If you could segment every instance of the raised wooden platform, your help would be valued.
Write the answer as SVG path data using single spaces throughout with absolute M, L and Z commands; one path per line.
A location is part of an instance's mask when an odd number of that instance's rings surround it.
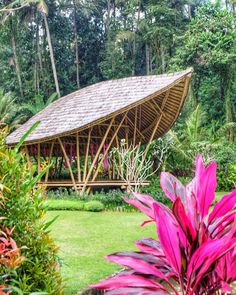
M 134 181 L 132 182 L 128 185 L 125 181 L 119 180 L 98 180 L 96 181 L 89 181 L 86 185 L 86 186 L 91 188 L 98 187 L 121 187 L 122 189 L 126 189 L 129 185 L 134 186 L 138 185 Z M 54 188 L 61 187 L 74 187 L 74 185 L 72 181 L 70 180 L 50 180 L 46 182 L 43 181 L 38 183 L 38 185 L 43 186 Z M 83 188 L 84 184 L 84 182 L 76 182 L 76 186 L 78 190 L 81 190 Z M 140 185 L 142 186 L 146 186 L 150 184 L 150 181 L 145 181 Z

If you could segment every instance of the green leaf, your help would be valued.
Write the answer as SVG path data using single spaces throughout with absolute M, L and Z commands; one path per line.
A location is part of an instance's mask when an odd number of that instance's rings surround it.
M 35 130 L 38 126 L 40 123 L 40 121 L 38 121 L 34 123 L 30 128 L 23 136 L 20 140 L 18 144 L 16 145 L 14 149 L 16 153 L 17 152 L 18 152 L 20 147 L 21 147 L 26 138 L 30 135 L 29 134 L 33 132 L 33 130 Z
M 56 216 L 44 224 L 43 229 L 44 230 L 45 230 L 51 226 L 51 224 L 53 224 L 55 220 L 57 220 L 59 216 L 58 214 L 57 216 Z

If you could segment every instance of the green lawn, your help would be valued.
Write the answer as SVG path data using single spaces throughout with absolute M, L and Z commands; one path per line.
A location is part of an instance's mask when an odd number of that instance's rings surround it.
M 52 211 L 48 213 L 48 217 L 52 218 L 58 215 L 59 217 L 51 227 L 52 234 L 60 248 L 60 257 L 64 260 L 64 264 L 62 268 L 62 273 L 66 286 L 65 294 L 69 295 L 73 294 L 87 287 L 88 285 L 114 273 L 119 268 L 114 264 L 105 261 L 103 257 L 108 254 L 118 251 L 135 249 L 134 242 L 140 238 L 150 236 L 155 237 L 155 231 L 154 224 L 150 224 L 143 228 L 139 226 L 147 217 L 140 213 L 115 213 L 117 212 L 96 213 L 73 211 Z

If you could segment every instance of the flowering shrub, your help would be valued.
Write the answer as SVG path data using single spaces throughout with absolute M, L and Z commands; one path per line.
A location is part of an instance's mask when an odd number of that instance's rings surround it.
M 5 232 L 0 230 L 0 267 L 2 268 L 2 272 L 5 274 L 0 277 L 1 286 L 0 284 L 0 295 L 7 295 L 11 293 L 11 289 L 8 285 L 11 283 L 12 275 L 14 278 L 14 272 L 22 263 L 25 259 L 26 258 L 20 255 L 20 250 L 17 246 L 15 241 L 11 238 L 12 231 L 11 231 L 7 228 L 6 227 Z
M 228 293 L 232 294 L 232 284 L 236 279 L 236 190 L 225 196 L 211 209 L 217 184 L 216 179 L 216 162 L 212 162 L 206 169 L 200 155 L 196 160 L 196 168 L 194 180 L 185 187 L 174 177 L 168 173 L 161 173 L 161 186 L 164 192 L 173 204 L 171 209 L 153 199 L 149 196 L 135 193 L 133 199 L 126 199 L 126 202 L 138 208 L 148 216 L 156 225 L 159 241 L 148 238 L 139 240 L 136 244 L 140 252 L 122 252 L 109 255 L 107 259 L 123 266 L 128 267 L 117 275 L 92 286 L 93 288 L 109 290 L 107 294 L 155 294 L 159 295 L 174 294 L 183 294 L 190 295 Z

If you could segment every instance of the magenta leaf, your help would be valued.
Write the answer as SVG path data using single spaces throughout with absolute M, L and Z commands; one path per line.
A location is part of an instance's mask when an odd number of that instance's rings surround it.
M 175 224 L 174 225 L 173 220 L 170 219 L 168 214 L 160 207 L 155 204 L 154 205 L 154 209 L 157 226 L 158 237 L 159 237 L 161 245 L 166 256 L 169 262 L 172 267 L 177 273 L 181 273 L 181 255 L 180 251 L 179 242 L 178 231 Z
M 135 243 L 138 248 L 142 251 L 146 253 L 149 253 L 155 255 L 159 257 L 165 257 L 165 255 L 161 246 L 159 242 L 155 240 L 150 238 L 149 239 L 145 238 L 147 239 L 142 239 L 138 241 Z
M 122 288 L 115 290 L 106 292 L 107 295 L 141 295 L 169 295 L 170 293 L 166 291 L 160 290 L 154 291 L 150 289 L 138 288 Z
M 195 239 L 196 237 L 196 232 L 189 220 L 188 216 L 186 214 L 185 209 L 179 197 L 178 197 L 174 203 L 173 206 L 173 213 L 175 217 L 183 231 L 186 237 L 191 244 Z
M 149 288 L 153 290 L 165 290 L 165 288 L 160 284 L 152 280 L 139 275 L 119 275 L 121 276 L 117 276 L 109 278 L 103 281 L 93 285 L 91 285 L 91 288 L 99 289 L 112 290 L 117 288 L 130 287 L 138 287 Z
M 179 196 L 185 205 L 185 188 L 180 181 L 171 174 L 167 172 L 163 172 L 161 173 L 160 182 L 161 186 L 163 191 L 170 200 L 174 202 L 178 196 Z
M 220 217 L 221 217 L 227 213 L 232 209 L 233 209 L 236 204 L 236 189 L 231 192 L 231 193 L 224 196 L 222 198 L 219 202 L 217 202 L 208 218 L 208 223 L 210 223 Z
M 212 162 L 205 170 L 202 160 L 202 156 L 198 156 L 196 162 L 195 185 L 195 193 L 197 197 L 197 201 L 198 211 L 200 215 L 201 219 L 203 219 L 208 213 L 210 207 L 215 197 L 215 192 L 217 184 L 216 179 L 216 166 L 217 168 L 216 162 Z
M 114 290 L 113 290 L 106 292 L 106 295 L 141 295 L 169 295 L 170 293 L 166 291 L 162 290 L 154 290 L 156 291 L 149 289 L 145 288 L 133 288 L 130 287 L 126 288 L 121 288 Z
M 167 281 L 168 281 L 167 277 L 158 269 L 150 263 L 143 260 L 139 258 L 128 256 L 123 256 L 125 255 L 120 256 L 118 252 L 117 254 L 107 256 L 107 259 L 120 265 L 130 268 L 134 269 L 134 270 L 143 274 L 156 276 Z

